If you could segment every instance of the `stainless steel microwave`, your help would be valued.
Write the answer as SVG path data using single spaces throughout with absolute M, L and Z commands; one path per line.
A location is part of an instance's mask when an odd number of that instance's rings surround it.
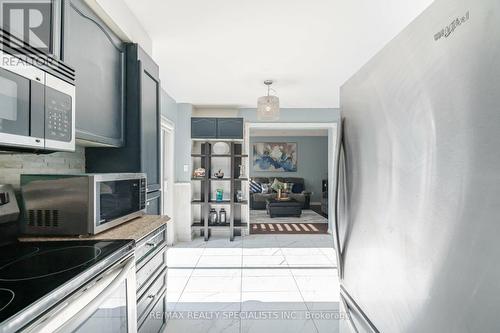
M 36 66 L 36 62 L 30 63 L 0 50 L 0 149 L 9 150 L 26 149 L 38 151 L 75 151 L 75 86 L 43 69 L 45 66 Z
M 96 234 L 137 217 L 144 215 L 146 210 L 146 175 L 141 173 L 104 174 L 50 175 L 21 175 L 21 187 L 23 207 L 22 232 L 26 234 L 37 235 L 79 235 Z

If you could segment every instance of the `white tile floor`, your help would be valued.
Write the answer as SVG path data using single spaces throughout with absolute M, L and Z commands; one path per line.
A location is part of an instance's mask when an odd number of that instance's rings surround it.
M 339 291 L 333 242 L 331 235 L 253 235 L 242 238 L 238 236 L 234 242 L 230 242 L 225 238 L 212 238 L 206 243 L 201 238 L 189 243 L 181 243 L 168 250 L 167 255 L 168 270 L 167 299 L 168 320 L 166 331 L 170 333 L 226 332 L 248 333 L 252 332 L 267 333 L 294 332 L 315 333 L 338 332 L 338 322 L 334 319 L 324 319 L 335 317 L 338 311 Z

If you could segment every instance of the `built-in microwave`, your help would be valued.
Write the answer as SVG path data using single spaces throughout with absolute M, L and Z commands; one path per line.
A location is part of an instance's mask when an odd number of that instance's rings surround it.
M 145 214 L 146 210 L 146 176 L 142 173 L 111 173 L 109 174 L 42 175 L 21 175 L 22 211 L 21 230 L 24 234 L 39 235 L 85 235 L 98 233 Z
M 27 61 L 28 57 L 18 57 L 0 50 L 0 150 L 16 150 L 55 151 L 75 151 L 75 86 L 67 80 L 63 80 L 46 69 L 46 64 L 41 62 L 37 67 L 37 61 Z

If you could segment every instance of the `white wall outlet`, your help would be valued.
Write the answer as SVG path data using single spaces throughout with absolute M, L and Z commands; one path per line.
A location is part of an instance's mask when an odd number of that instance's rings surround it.
M 189 170 L 189 165 L 185 164 L 184 163 L 183 168 L 184 172 L 188 172 Z

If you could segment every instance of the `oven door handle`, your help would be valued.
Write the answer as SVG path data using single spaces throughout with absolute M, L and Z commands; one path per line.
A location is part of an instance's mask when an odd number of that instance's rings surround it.
M 129 258 L 117 268 L 99 280 L 91 287 L 82 292 L 90 297 L 92 293 L 97 291 L 97 295 L 88 303 L 82 306 L 80 296 L 64 306 L 62 310 L 52 316 L 40 326 L 35 329 L 35 332 L 73 332 L 77 330 L 79 326 L 93 314 L 99 307 L 118 287 L 122 283 L 126 280 L 131 270 L 135 268 L 135 256 Z M 68 316 L 64 309 L 75 308 L 80 309 L 76 313 Z

